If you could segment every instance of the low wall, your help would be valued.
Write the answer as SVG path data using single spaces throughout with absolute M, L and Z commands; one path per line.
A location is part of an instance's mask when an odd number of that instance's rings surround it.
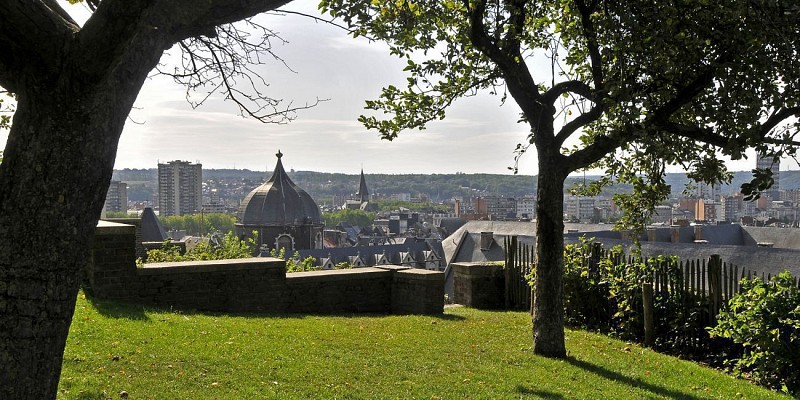
M 129 225 L 101 222 L 97 228 L 91 264 L 86 267 L 84 288 L 96 297 L 140 304 L 207 311 L 235 312 L 314 313 L 324 314 L 364 312 L 406 314 L 438 314 L 443 312 L 444 298 L 444 274 L 441 272 L 394 266 L 286 274 L 284 260 L 263 257 L 233 260 L 148 264 L 143 268 L 135 268 L 135 227 Z
M 503 271 L 503 266 L 489 263 L 452 263 L 454 278 L 454 302 L 465 306 L 483 309 L 502 309 L 505 305 L 505 279 Z

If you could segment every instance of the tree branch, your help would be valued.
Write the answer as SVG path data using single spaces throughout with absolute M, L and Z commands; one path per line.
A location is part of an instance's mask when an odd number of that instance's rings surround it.
M 704 71 L 677 91 L 674 97 L 661 106 L 654 110 L 652 119 L 657 124 L 661 121 L 666 121 L 681 108 L 693 100 L 712 83 L 720 66 L 726 62 L 731 58 L 729 54 L 725 53 L 720 56 L 712 63 L 705 68 Z
M 599 161 L 604 157 L 622 145 L 626 141 L 625 137 L 631 136 L 630 128 L 627 133 L 613 132 L 607 135 L 596 137 L 591 144 L 565 157 L 567 170 L 572 171 L 576 171 L 580 169 L 585 168 Z
M 516 47 L 509 47 L 501 48 L 487 32 L 483 19 L 486 9 L 486 0 L 481 0 L 474 2 L 464 0 L 464 6 L 468 10 L 470 23 L 470 40 L 477 49 L 496 64 L 503 75 L 504 80 L 511 94 L 529 121 L 537 121 L 547 109 L 552 115 L 554 109 L 552 105 L 543 101 L 542 96 L 521 55 L 518 40 L 511 40 L 506 43 L 510 46 L 516 43 Z M 515 1 L 510 4 L 512 18 L 522 18 L 522 22 L 517 21 L 516 23 L 524 23 L 525 14 L 524 10 L 525 2 Z M 539 134 L 543 132 L 535 132 Z
M 769 117 L 765 122 L 761 124 L 761 132 L 762 137 L 765 137 L 767 133 L 773 129 L 779 124 L 787 119 L 792 117 L 796 117 L 800 118 L 800 107 L 788 107 L 790 108 L 785 108 L 778 111 Z
M 54 0 L 6 0 L 0 13 L 0 85 L 10 91 L 17 93 L 23 92 L 25 87 L 31 83 L 26 80 L 33 79 L 52 78 L 62 58 L 66 44 L 80 28 Z
M 192 0 L 103 0 L 94 13 L 81 30 L 78 37 L 79 46 L 76 50 L 80 58 L 98 60 L 97 64 L 89 66 L 84 72 L 88 74 L 97 74 L 107 70 L 108 66 L 116 62 L 128 48 L 127 44 L 137 36 L 144 35 L 158 38 L 155 42 L 162 43 L 160 51 L 164 51 L 176 42 L 191 37 L 207 35 L 217 26 L 238 21 L 262 12 L 273 10 L 292 0 L 212 0 L 199 2 Z
M 603 115 L 604 109 L 601 105 L 594 104 L 589 112 L 583 113 L 563 126 L 556 136 L 555 141 L 560 146 L 577 130 L 599 119 Z
M 576 0 L 577 7 L 581 15 L 581 22 L 584 38 L 585 38 L 591 64 L 591 70 L 594 83 L 595 89 L 600 90 L 603 86 L 604 82 L 603 61 L 600 51 L 600 47 L 597 40 L 597 33 L 593 22 L 591 16 L 595 11 L 598 5 L 597 0 L 592 0 L 588 6 L 584 0 Z

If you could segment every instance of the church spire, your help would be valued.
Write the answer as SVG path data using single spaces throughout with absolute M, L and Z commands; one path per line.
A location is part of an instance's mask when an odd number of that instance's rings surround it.
M 362 204 L 369 201 L 369 192 L 362 167 L 360 178 L 359 188 L 356 194 L 359 198 L 359 200 Z

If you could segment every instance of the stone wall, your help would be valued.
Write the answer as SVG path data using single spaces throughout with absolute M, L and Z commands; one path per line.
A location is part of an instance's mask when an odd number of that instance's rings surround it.
M 487 263 L 452 263 L 454 274 L 454 299 L 455 303 L 471 307 L 483 309 L 502 309 L 505 305 L 505 279 L 502 265 Z
M 444 273 L 393 266 L 286 274 L 284 260 L 272 258 L 256 258 L 232 260 L 149 264 L 144 268 L 135 268 L 135 226 L 101 222 L 97 229 L 91 263 L 86 268 L 85 290 L 96 297 L 154 306 L 207 311 L 231 312 L 316 313 L 322 314 L 366 312 L 408 314 L 442 314 L 444 302 Z

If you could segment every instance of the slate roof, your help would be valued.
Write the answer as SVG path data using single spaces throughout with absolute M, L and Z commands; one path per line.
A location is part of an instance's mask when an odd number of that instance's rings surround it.
M 249 193 L 245 198 L 239 210 L 239 223 L 245 225 L 265 226 L 270 225 L 297 225 L 322 224 L 321 210 L 308 193 L 294 184 L 286 173 L 281 161 L 283 154 L 279 151 L 276 155 L 278 159 L 273 175 L 269 180 Z
M 308 249 L 302 250 L 297 250 L 301 260 L 311 256 L 317 259 L 317 265 L 322 265 L 323 261 L 329 260 L 334 264 L 344 261 L 349 261 L 349 257 L 359 256 L 365 265 L 374 266 L 384 253 L 389 264 L 401 264 L 401 253 L 411 253 L 417 264 L 412 266 L 424 266 L 424 251 L 434 251 L 441 259 L 442 253 L 434 247 L 432 247 L 425 241 L 407 240 L 406 242 L 398 244 L 367 246 L 359 246 L 340 248 Z
M 167 236 L 167 233 L 161 224 L 158 218 L 150 206 L 143 209 L 141 217 L 141 240 L 144 242 L 161 242 L 165 240 Z

